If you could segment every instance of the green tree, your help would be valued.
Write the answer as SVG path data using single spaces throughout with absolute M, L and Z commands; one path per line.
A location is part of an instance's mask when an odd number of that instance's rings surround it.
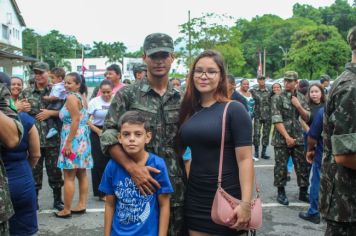
M 226 22 L 234 20 L 229 16 L 209 13 L 200 17 L 191 19 L 191 21 L 180 25 L 180 35 L 174 43 L 180 47 L 177 53 L 177 57 L 184 60 L 185 64 L 189 67 L 195 57 L 204 50 L 213 49 L 220 51 L 224 57 L 231 74 L 235 74 L 240 72 L 245 63 L 241 49 L 241 34 L 236 27 L 233 28 L 227 24 L 223 24 L 220 22 Z M 189 44 L 189 34 L 191 39 L 191 44 Z M 191 51 L 191 58 L 189 55 L 189 51 Z
M 334 4 L 331 5 L 320 9 L 323 20 L 323 24 L 335 26 L 339 31 L 342 34 L 343 38 L 346 38 L 347 33 L 349 29 L 355 25 L 356 25 L 356 6 L 351 6 L 348 2 L 347 0 L 335 0 Z
M 345 64 L 349 59 L 349 50 L 347 44 L 335 27 L 331 26 L 319 25 L 321 26 L 306 27 L 296 32 L 292 38 L 293 43 L 290 52 L 291 63 L 287 66 L 299 72 L 301 78 L 316 79 L 322 74 L 326 73 L 333 77 L 335 77 L 342 71 Z
M 126 57 L 133 58 L 138 58 L 142 57 L 142 56 L 144 53 L 143 47 L 140 47 L 140 49 L 136 51 L 132 52 L 126 52 L 124 56 Z
M 323 23 L 323 20 L 322 15 L 320 9 L 314 8 L 313 6 L 306 4 L 301 4 L 297 3 L 293 5 L 293 17 L 301 17 L 309 19 L 319 24 Z
M 38 58 L 40 57 L 41 53 L 41 49 L 39 45 L 41 38 L 42 37 L 33 30 L 33 29 L 28 28 L 24 30 L 22 34 L 23 44 L 23 54 L 27 56 Z
M 127 48 L 122 42 L 105 43 L 101 41 L 99 42 L 94 42 L 93 48 L 92 49 L 88 56 L 91 57 L 106 57 L 108 58 L 108 62 L 112 63 L 117 62 L 123 63 L 123 58 L 126 52 Z

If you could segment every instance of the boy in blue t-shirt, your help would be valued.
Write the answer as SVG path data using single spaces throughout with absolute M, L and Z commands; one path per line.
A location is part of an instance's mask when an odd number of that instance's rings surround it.
M 111 159 L 107 165 L 98 189 L 106 194 L 104 223 L 104 236 L 124 235 L 157 236 L 167 235 L 170 211 L 170 195 L 173 191 L 168 175 L 167 168 L 163 159 L 151 153 L 145 152 L 145 145 L 149 143 L 151 138 L 151 134 L 148 123 L 140 113 L 136 111 L 128 111 L 120 118 L 120 131 L 118 137 L 120 143 L 127 154 L 131 158 L 139 165 L 146 166 L 151 166 L 159 170 L 160 173 L 151 175 L 159 182 L 161 188 L 151 195 L 142 195 L 129 174 L 123 167 Z

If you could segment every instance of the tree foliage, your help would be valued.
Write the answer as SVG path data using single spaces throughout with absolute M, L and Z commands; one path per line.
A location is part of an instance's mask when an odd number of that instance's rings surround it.
M 230 72 L 236 74 L 241 72 L 245 62 L 241 49 L 241 32 L 238 31 L 236 27 L 232 28 L 226 24 L 221 24 L 221 22 L 226 22 L 230 21 L 234 18 L 223 15 L 211 14 L 204 15 L 201 17 L 191 19 L 191 21 L 180 25 L 180 35 L 175 42 L 175 44 L 180 46 L 177 56 L 186 59 L 185 64 L 189 67 L 195 57 L 201 52 L 208 49 L 214 49 L 219 51 L 224 57 Z M 190 36 L 190 43 L 189 43 L 189 34 Z M 191 52 L 191 56 L 189 55 L 189 51 Z
M 326 73 L 335 78 L 345 65 L 339 62 L 346 62 L 349 58 L 349 48 L 345 41 L 343 41 L 340 35 L 335 27 L 331 26 L 319 25 L 321 26 L 317 26 L 304 28 L 296 32 L 293 36 L 293 42 L 290 53 L 291 63 L 289 67 L 297 71 L 302 78 L 311 79 L 317 78 L 322 74 Z

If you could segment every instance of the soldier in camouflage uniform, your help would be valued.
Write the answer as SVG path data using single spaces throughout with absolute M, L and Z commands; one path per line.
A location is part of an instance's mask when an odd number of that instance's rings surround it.
M 61 199 L 61 187 L 63 186 L 63 182 L 61 170 L 57 167 L 57 163 L 59 152 L 60 139 L 58 134 L 49 139 L 45 138 L 49 130 L 46 120 L 51 116 L 58 116 L 58 111 L 44 109 L 50 104 L 43 99 L 43 96 L 49 96 L 51 88 L 48 85 L 48 73 L 49 67 L 47 63 L 39 62 L 34 64 L 33 68 L 35 75 L 35 86 L 27 88 L 20 94 L 19 99 L 27 99 L 32 109 L 27 113 L 37 119 L 35 125 L 39 132 L 40 137 L 41 157 L 33 170 L 34 180 L 35 178 L 37 198 L 40 189 L 42 188 L 43 170 L 43 161 L 45 161 L 49 184 L 53 191 L 54 202 L 52 206 L 58 210 L 63 210 L 63 203 Z
M 174 59 L 173 54 L 173 41 L 171 37 L 165 34 L 156 33 L 146 36 L 144 43 L 144 60 L 147 65 L 147 77 L 119 91 L 114 97 L 105 120 L 104 127 L 104 131 L 101 137 L 101 143 L 104 152 L 109 151 L 113 159 L 119 162 L 130 174 L 141 192 L 149 193 L 157 189 L 158 183 L 150 176 L 149 171 L 156 171 L 151 168 L 138 166 L 123 153 L 122 148 L 118 145 L 117 134 L 119 118 L 128 110 L 136 110 L 142 112 L 149 122 L 152 133 L 152 138 L 150 143 L 146 147 L 147 151 L 151 152 L 163 157 L 167 166 L 170 179 L 175 192 L 171 195 L 171 201 L 170 222 L 168 235 L 173 236 L 187 235 L 183 230 L 184 226 L 183 215 L 183 200 L 185 188 L 184 178 L 185 177 L 183 160 L 178 155 L 175 149 L 175 139 L 178 129 L 178 115 L 180 107 L 181 94 L 169 82 L 168 75 L 171 65 Z
M 10 102 L 10 93 L 5 84 L 0 83 L 0 121 L 1 125 L 0 134 L 0 236 L 9 236 L 9 227 L 8 220 L 14 213 L 12 206 L 9 189 L 4 166 L 2 160 L 1 156 L 2 152 L 1 149 L 4 144 L 9 148 L 13 148 L 20 142 L 23 131 L 23 127 L 19 122 L 13 119 L 17 119 L 16 109 L 13 104 L 9 106 Z M 12 121 L 16 121 L 15 123 Z
M 350 30 L 348 37 L 348 42 L 352 51 L 352 59 L 351 63 L 346 64 L 346 69 L 334 83 L 332 88 L 328 96 L 328 100 L 325 108 L 323 130 L 323 134 L 324 152 L 321 169 L 320 191 L 319 198 L 319 207 L 320 211 L 327 222 L 326 236 L 350 236 L 356 234 L 356 121 L 355 117 L 356 111 L 356 26 Z
M 274 180 L 274 184 L 278 189 L 277 201 L 285 206 L 289 204 L 284 188 L 287 180 L 287 164 L 289 156 L 292 156 L 297 178 L 297 182 L 300 189 L 299 196 L 299 200 L 309 202 L 309 198 L 307 192 L 309 182 L 308 181 L 308 165 L 304 153 L 304 144 L 302 128 L 298 117 L 300 117 L 307 122 L 310 118 L 310 114 L 306 99 L 302 94 L 296 91 L 296 86 L 298 78 L 298 74 L 294 71 L 287 71 L 284 76 L 285 91 L 282 92 L 273 96 L 271 102 L 272 106 L 271 110 L 272 118 L 272 122 L 275 126 L 272 142 L 274 147 L 275 155 Z
M 141 63 L 137 63 L 133 65 L 133 74 L 136 82 L 137 81 L 142 79 L 146 76 L 147 66 L 145 64 Z
M 254 121 L 254 126 L 253 143 L 255 150 L 255 155 L 254 153 L 255 158 L 259 158 L 260 135 L 262 126 L 263 126 L 262 133 L 262 145 L 261 158 L 265 159 L 269 159 L 271 157 L 266 155 L 266 150 L 269 143 L 269 139 L 271 127 L 271 99 L 270 92 L 265 86 L 265 78 L 266 77 L 262 76 L 258 78 L 258 88 L 250 90 L 255 102 L 254 113 L 255 114 Z

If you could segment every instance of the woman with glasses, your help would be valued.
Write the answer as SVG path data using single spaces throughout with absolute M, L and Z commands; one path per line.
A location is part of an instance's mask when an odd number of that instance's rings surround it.
M 222 235 L 247 235 L 247 232 L 239 230 L 247 225 L 251 216 L 250 203 L 252 195 L 254 173 L 252 157 L 252 126 L 250 117 L 241 103 L 231 102 L 227 112 L 225 145 L 224 149 L 223 176 L 222 187 L 230 194 L 237 198 L 242 200 L 242 204 L 235 208 L 235 212 L 239 219 L 231 223 L 231 227 L 222 226 L 214 223 L 211 218 L 211 209 L 215 193 L 217 189 L 217 182 L 222 125 L 222 115 L 226 104 L 229 100 L 227 85 L 227 72 L 221 55 L 215 51 L 208 50 L 200 54 L 195 60 L 189 75 L 186 92 L 182 102 L 180 114 L 180 138 L 183 145 L 182 150 L 187 146 L 191 147 L 192 157 L 185 201 L 185 219 L 191 236 Z

